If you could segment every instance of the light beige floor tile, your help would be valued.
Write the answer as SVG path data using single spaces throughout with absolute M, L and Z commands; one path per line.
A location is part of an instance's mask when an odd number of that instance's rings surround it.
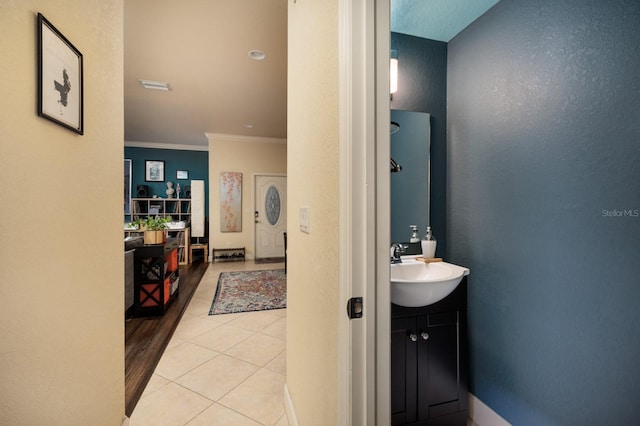
M 213 403 L 204 397 L 173 383 L 170 383 L 157 391 L 151 394 L 146 398 L 140 400 L 135 410 L 130 419 L 130 426 L 171 426 L 182 425 L 196 417 Z
M 262 425 L 232 410 L 218 404 L 214 404 L 193 420 L 189 422 L 186 426 L 260 426 Z
M 282 340 L 286 340 L 286 316 L 278 320 L 272 324 L 262 330 L 261 333 L 269 335 L 278 338 Z
M 239 316 L 227 324 L 237 327 L 254 331 L 260 331 L 274 323 L 281 318 L 269 312 L 272 311 L 257 311 L 255 312 L 249 312 Z
M 228 394 L 221 399 L 219 403 L 266 425 L 273 425 L 284 415 L 283 390 L 285 382 L 285 377 L 281 375 L 265 369 L 261 369 Z
M 232 313 L 228 314 L 222 314 L 212 315 L 208 317 L 220 323 L 228 323 L 244 315 L 246 315 L 246 313 Z
M 196 298 L 192 298 L 187 309 L 186 313 L 196 316 L 200 317 L 204 315 L 208 316 L 211 306 L 213 298 L 202 298 L 200 299 Z
M 248 426 L 267 425 L 288 426 L 283 403 L 283 390 L 286 373 L 286 309 L 209 316 L 208 312 L 215 293 L 220 271 L 282 269 L 284 264 L 256 264 L 250 260 L 246 262 L 225 262 L 210 264 L 201 281 L 170 343 L 131 418 L 131 426 L 158 425 L 184 425 L 187 421 L 189 426 L 210 425 Z
M 209 349 L 203 347 L 189 342 L 185 342 L 165 352 L 162 357 L 156 368 L 155 373 L 169 380 L 174 380 L 218 355 L 218 353 Z
M 241 342 L 227 350 L 225 354 L 262 367 L 272 360 L 286 349 L 286 345 L 284 341 L 273 337 L 261 334 L 255 334 L 255 335 Z
M 285 317 L 286 319 L 286 312 L 287 312 L 286 308 L 282 308 L 284 309 L 275 309 L 269 312 L 280 317 Z
M 289 426 L 288 418 L 287 417 L 285 413 L 278 421 L 275 425 L 276 426 Z
M 268 363 L 266 364 L 265 368 L 280 374 L 286 376 L 286 352 L 284 349 L 278 356 Z
M 249 363 L 225 355 L 221 355 L 197 367 L 175 381 L 177 383 L 214 401 L 218 400 L 245 380 L 257 371 L 258 367 Z
M 171 382 L 171 381 L 164 378 L 154 373 L 149 380 L 141 396 L 143 398 L 156 391 Z
M 210 331 L 191 340 L 191 342 L 209 349 L 220 352 L 223 352 L 253 335 L 253 332 L 224 324 L 221 324 L 220 326 Z
M 167 345 L 165 349 L 165 351 L 169 350 L 187 341 L 174 335 L 170 340 Z
M 189 340 L 195 337 L 205 333 L 219 326 L 221 322 L 211 321 L 207 319 L 185 313 L 182 318 L 174 334 L 175 337 L 185 340 Z

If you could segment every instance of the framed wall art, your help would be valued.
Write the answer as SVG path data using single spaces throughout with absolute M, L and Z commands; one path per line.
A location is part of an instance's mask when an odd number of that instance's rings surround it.
M 131 212 L 132 184 L 132 159 L 125 159 L 124 162 L 124 214 L 128 216 Z
M 176 173 L 176 179 L 189 179 L 189 172 L 185 170 L 177 170 Z
M 145 181 L 152 182 L 163 182 L 165 173 L 164 172 L 164 161 L 152 160 L 145 160 Z
M 242 232 L 242 173 L 238 172 L 221 172 L 220 181 L 220 222 L 221 232 Z
M 38 115 L 82 135 L 84 131 L 83 120 L 83 56 L 64 35 L 57 30 L 42 14 L 38 13 L 37 19 L 38 33 Z

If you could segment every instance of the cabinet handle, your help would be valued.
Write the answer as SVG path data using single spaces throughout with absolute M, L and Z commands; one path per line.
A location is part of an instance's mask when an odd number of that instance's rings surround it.
M 410 334 L 409 337 L 412 342 L 416 342 L 418 338 L 416 334 Z
M 421 336 L 423 340 L 428 340 L 429 338 L 429 334 L 427 332 L 423 332 L 422 331 Z

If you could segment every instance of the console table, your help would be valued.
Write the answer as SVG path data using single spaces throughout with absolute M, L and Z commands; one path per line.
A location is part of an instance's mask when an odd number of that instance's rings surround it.
M 152 316 L 163 315 L 170 302 L 177 297 L 179 288 L 178 242 L 177 238 L 170 238 L 163 244 L 137 246 L 134 255 L 134 311 L 136 316 Z

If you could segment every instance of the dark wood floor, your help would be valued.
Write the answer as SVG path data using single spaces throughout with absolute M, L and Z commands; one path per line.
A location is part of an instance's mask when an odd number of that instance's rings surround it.
M 133 318 L 125 321 L 125 393 L 126 415 L 130 417 L 138 401 L 165 349 L 183 313 L 207 268 L 209 263 L 200 262 L 180 267 L 180 284 L 178 297 L 173 300 L 163 316 L 147 318 Z

